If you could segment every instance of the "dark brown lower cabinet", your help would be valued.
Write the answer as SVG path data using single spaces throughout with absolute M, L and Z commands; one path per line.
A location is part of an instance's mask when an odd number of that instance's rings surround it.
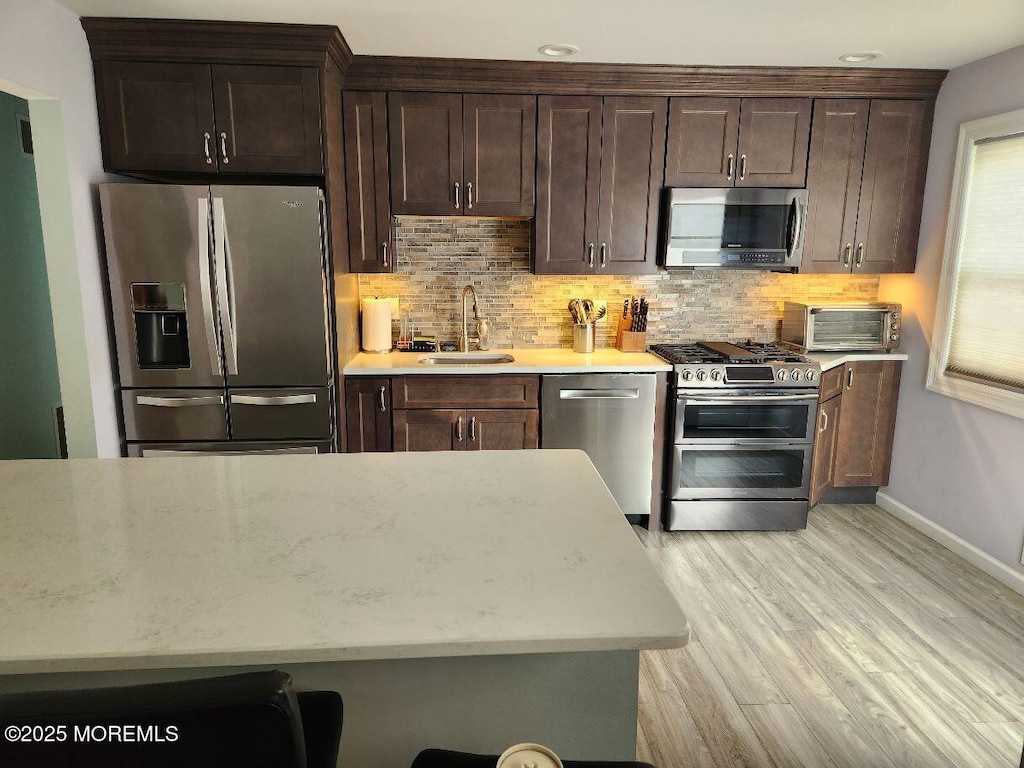
M 448 451 L 463 450 L 466 437 L 466 418 L 465 411 L 461 409 L 425 409 L 423 410 L 400 410 L 394 412 L 393 423 L 393 449 L 398 452 L 413 451 Z
M 822 374 L 821 398 L 827 398 L 820 404 L 810 483 L 810 504 L 817 504 L 829 488 L 878 487 L 888 484 L 902 362 L 898 361 L 870 360 L 852 362 Z
M 882 486 L 888 483 L 896 414 L 901 367 L 900 361 L 860 361 L 845 364 L 845 381 L 837 435 L 832 481 L 833 487 Z
M 392 437 L 390 380 L 386 378 L 370 378 L 348 377 L 345 382 L 345 399 L 347 446 L 347 452 L 390 452 L 392 448 Z
M 838 395 L 820 404 L 818 415 L 818 424 L 815 436 L 810 485 L 810 506 L 818 503 L 830 485 L 835 453 L 836 438 L 841 399 Z
M 493 410 L 471 410 L 467 412 L 469 424 L 469 440 L 466 450 L 506 450 L 535 449 L 539 447 L 539 411 L 535 409 L 495 409 Z

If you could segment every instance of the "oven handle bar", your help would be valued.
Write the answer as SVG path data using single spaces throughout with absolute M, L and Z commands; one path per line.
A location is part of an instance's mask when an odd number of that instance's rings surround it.
M 697 398 L 690 396 L 681 396 L 677 398 L 684 403 L 707 404 L 755 404 L 765 402 L 795 402 L 799 401 L 812 402 L 817 402 L 817 395 L 803 394 L 805 395 L 760 395 L 747 397 L 711 398 Z

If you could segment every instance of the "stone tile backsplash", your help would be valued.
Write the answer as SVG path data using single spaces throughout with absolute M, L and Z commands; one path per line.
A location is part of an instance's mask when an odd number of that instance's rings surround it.
M 360 296 L 398 297 L 401 316 L 413 318 L 418 332 L 435 335 L 441 340 L 458 340 L 461 291 L 469 283 L 475 287 L 483 313 L 492 324 L 492 347 L 571 347 L 572 322 L 566 307 L 573 296 L 607 301 L 610 317 L 621 311 L 625 297 L 645 293 L 649 302 L 648 343 L 701 340 L 776 340 L 784 301 L 874 301 L 878 296 L 879 276 L 792 275 L 753 271 L 720 271 L 666 272 L 643 276 L 547 276 L 530 274 L 530 224 L 529 220 L 401 217 L 397 220 L 395 241 L 396 273 L 388 275 L 359 275 Z M 598 346 L 614 346 L 615 322 L 598 322 Z M 397 340 L 397 318 L 393 329 Z

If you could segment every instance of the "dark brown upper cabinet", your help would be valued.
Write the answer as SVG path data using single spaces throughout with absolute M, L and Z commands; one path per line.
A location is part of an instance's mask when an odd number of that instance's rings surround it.
M 805 186 L 812 100 L 800 98 L 747 98 L 675 97 L 670 100 L 665 185 L 672 187 L 800 187 Z
M 390 272 L 394 270 L 390 211 L 387 129 L 387 105 L 386 94 L 379 92 L 344 92 L 343 97 L 343 115 L 349 251 L 349 268 L 351 272 L 368 273 Z
M 113 60 L 96 62 L 100 109 L 101 137 L 105 151 L 107 171 L 158 173 L 323 174 L 319 73 L 315 67 L 303 67 L 193 63 L 164 63 Z
M 534 164 L 536 117 L 536 100 L 534 96 L 502 96 L 425 93 L 390 93 L 388 97 L 389 131 L 393 213 L 415 215 L 532 216 L 534 211 Z
M 807 227 L 801 273 L 873 273 L 912 272 L 915 266 L 929 136 L 928 105 L 925 101 L 909 100 L 820 99 L 816 101 L 808 177 L 809 193 Z
M 587 97 L 541 96 L 538 103 L 537 211 L 534 223 L 534 272 L 541 274 L 640 274 L 656 272 L 658 201 L 664 167 L 664 150 L 668 100 L 655 97 Z

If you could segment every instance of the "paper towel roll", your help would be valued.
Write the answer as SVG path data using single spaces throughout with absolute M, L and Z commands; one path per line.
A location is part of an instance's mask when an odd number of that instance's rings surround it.
M 369 352 L 389 352 L 392 347 L 392 307 L 391 300 L 387 298 L 364 298 L 362 302 L 362 350 Z

